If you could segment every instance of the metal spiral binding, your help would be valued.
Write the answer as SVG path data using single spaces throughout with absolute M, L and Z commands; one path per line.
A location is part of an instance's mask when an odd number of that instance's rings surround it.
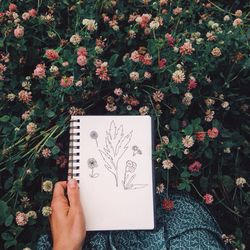
M 80 124 L 80 119 L 77 119 L 71 118 L 70 123 L 70 128 L 69 135 L 70 133 L 69 144 L 69 151 L 68 170 L 68 180 L 72 178 L 76 179 L 78 182 L 79 184 L 80 166 Z

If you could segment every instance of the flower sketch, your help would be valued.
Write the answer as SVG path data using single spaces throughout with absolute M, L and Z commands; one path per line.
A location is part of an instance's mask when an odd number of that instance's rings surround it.
M 124 174 L 124 178 L 122 182 L 123 186 L 125 190 L 129 190 L 134 189 L 143 188 L 148 185 L 146 184 L 133 184 L 133 182 L 136 177 L 135 171 L 136 171 L 137 166 L 136 162 L 130 161 L 132 160 L 127 160 Z
M 111 121 L 109 129 L 106 131 L 105 144 L 105 145 L 102 150 L 100 148 L 99 151 L 104 161 L 104 165 L 109 172 L 113 174 L 115 179 L 116 187 L 118 187 L 118 184 L 119 162 L 122 157 L 128 148 L 130 143 L 133 131 L 132 129 L 128 134 L 125 135 L 123 125 L 120 125 L 118 129 L 116 126 L 114 120 Z
M 87 162 L 88 166 L 91 170 L 90 177 L 95 178 L 99 176 L 99 173 L 94 173 L 94 169 L 98 167 L 98 166 L 97 162 L 95 158 L 89 158 Z
M 142 153 L 142 152 L 137 145 L 133 145 L 135 146 L 132 146 L 133 156 L 135 156 L 137 154 L 141 155 Z
M 90 136 L 94 141 L 95 139 L 96 145 L 98 148 L 98 139 L 97 141 L 98 137 L 98 133 L 97 132 L 93 130 L 93 131 L 90 132 Z

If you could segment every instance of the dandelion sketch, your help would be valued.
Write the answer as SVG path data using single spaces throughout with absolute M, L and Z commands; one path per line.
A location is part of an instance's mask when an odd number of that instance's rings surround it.
M 94 140 L 95 140 L 96 145 L 98 148 L 98 133 L 95 131 L 91 131 L 90 133 L 90 137 Z
M 95 173 L 94 171 L 96 167 L 97 169 L 98 165 L 97 162 L 95 158 L 89 158 L 87 162 L 89 168 L 91 169 L 91 173 L 88 175 L 92 178 L 97 178 L 99 175 L 99 173 Z
M 137 154 L 142 155 L 142 151 L 140 149 L 137 145 L 133 145 L 135 146 L 132 146 L 133 156 L 135 156 Z
M 107 170 L 114 176 L 115 180 L 116 187 L 118 187 L 119 167 L 119 162 L 122 157 L 128 148 L 130 143 L 133 131 L 132 129 L 128 134 L 125 135 L 123 125 L 121 125 L 117 128 L 115 123 L 113 119 L 110 124 L 109 128 L 106 132 L 105 141 L 105 145 L 102 149 L 99 149 L 101 156 L 104 161 L 104 165 Z
M 133 182 L 136 176 L 135 172 L 137 167 L 137 166 L 136 162 L 130 161 L 132 160 L 127 160 L 124 174 L 124 178 L 122 182 L 124 189 L 127 190 L 143 188 L 147 186 L 147 184 L 134 184 Z

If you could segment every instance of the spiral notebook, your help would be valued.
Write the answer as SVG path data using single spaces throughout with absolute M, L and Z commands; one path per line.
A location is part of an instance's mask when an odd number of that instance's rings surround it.
M 154 228 L 154 185 L 152 157 L 152 147 L 153 143 L 152 130 L 152 122 L 150 116 L 72 116 L 70 123 L 70 141 L 69 164 L 69 178 L 75 178 L 79 183 L 81 201 L 84 211 L 87 231 L 110 230 L 149 230 Z

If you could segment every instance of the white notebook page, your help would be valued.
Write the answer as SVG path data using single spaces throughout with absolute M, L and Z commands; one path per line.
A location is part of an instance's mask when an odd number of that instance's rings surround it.
M 83 206 L 86 222 L 86 227 L 88 231 L 99 230 L 121 230 L 144 229 L 154 229 L 154 223 L 153 179 L 152 158 L 152 128 L 150 116 L 72 116 L 70 120 L 81 120 L 75 125 L 80 125 L 80 129 L 74 129 L 73 132 L 80 132 L 79 138 L 81 142 L 72 145 L 80 145 L 79 149 L 73 149 L 73 152 L 80 152 L 79 163 L 75 163 L 75 166 L 79 165 L 80 167 L 78 179 L 80 188 L 81 200 Z

